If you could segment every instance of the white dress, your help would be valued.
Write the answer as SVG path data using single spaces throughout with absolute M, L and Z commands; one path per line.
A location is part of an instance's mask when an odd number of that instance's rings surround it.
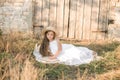
M 89 63 L 94 60 L 94 58 L 93 51 L 85 47 L 77 47 L 71 44 L 62 44 L 62 49 L 61 53 L 57 56 L 57 60 L 59 60 L 59 63 L 63 63 L 67 65 L 77 65 Z M 53 41 L 49 43 L 50 51 L 51 49 L 52 54 L 55 54 L 58 49 L 58 46 L 56 45 L 58 45 L 56 40 L 53 40 Z M 38 50 L 40 49 L 35 49 L 33 53 L 36 58 L 37 61 L 42 62 L 41 59 L 42 61 L 42 56 L 40 54 Z

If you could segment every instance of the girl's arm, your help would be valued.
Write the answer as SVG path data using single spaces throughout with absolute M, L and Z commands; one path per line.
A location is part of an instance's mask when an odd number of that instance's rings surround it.
M 62 46 L 59 40 L 57 40 L 58 45 L 58 49 L 54 55 L 49 58 L 52 59 L 56 59 L 58 55 L 59 55 L 62 50 Z

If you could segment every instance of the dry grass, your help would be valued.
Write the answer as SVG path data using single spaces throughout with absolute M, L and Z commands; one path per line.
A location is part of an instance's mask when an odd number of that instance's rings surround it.
M 97 76 L 97 80 L 119 80 L 120 78 L 120 69 L 118 70 L 112 70 L 108 72 Z
M 27 59 L 22 63 L 18 61 L 16 61 L 16 57 L 12 59 L 10 58 L 7 59 L 7 58 L 2 59 L 0 65 L 0 80 L 42 80 L 45 78 L 43 77 L 47 70 L 48 69 L 40 69 L 35 67 L 33 62 L 30 61 L 29 58 L 25 58 Z M 20 55 L 22 56 L 23 56 L 25 55 Z M 17 54 L 19 55 L 21 54 Z
M 119 68 L 120 64 L 119 65 L 120 61 L 120 46 L 118 46 L 112 53 L 113 57 L 117 60 L 110 61 L 105 65 L 109 65 L 114 64 L 114 66 L 114 68 L 113 68 L 107 72 L 99 75 L 97 75 L 97 80 L 120 80 L 120 66 Z M 106 58 L 111 57 L 111 55 L 106 55 L 105 58 L 108 59 Z M 116 64 L 118 67 L 115 66 Z
M 35 61 L 33 56 L 32 53 L 34 46 L 36 42 L 39 42 L 39 40 L 34 39 L 33 36 L 29 35 L 29 36 L 24 35 L 18 32 L 11 32 L 11 34 L 4 35 L 0 36 L 0 80 L 119 80 L 120 78 L 120 67 L 119 69 L 120 63 L 120 48 L 119 43 L 103 44 L 98 45 L 94 43 L 95 44 L 90 44 L 86 47 L 88 47 L 98 52 L 102 53 L 102 55 L 104 58 L 102 61 L 94 62 L 88 65 L 81 65 L 77 67 L 71 67 L 69 66 L 56 64 L 52 65 L 48 65 L 39 63 Z
M 115 51 L 115 57 L 118 59 L 120 59 L 120 46 L 118 46 Z

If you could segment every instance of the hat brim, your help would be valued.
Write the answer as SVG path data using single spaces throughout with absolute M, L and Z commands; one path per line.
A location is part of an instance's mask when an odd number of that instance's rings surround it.
M 54 27 L 47 27 L 43 30 L 42 34 L 45 35 L 46 32 L 49 31 L 53 31 L 57 37 L 58 34 L 57 29 Z

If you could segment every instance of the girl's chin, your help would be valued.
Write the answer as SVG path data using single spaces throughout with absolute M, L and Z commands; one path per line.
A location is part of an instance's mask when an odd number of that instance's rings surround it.
M 53 41 L 53 39 L 49 39 L 49 41 Z

